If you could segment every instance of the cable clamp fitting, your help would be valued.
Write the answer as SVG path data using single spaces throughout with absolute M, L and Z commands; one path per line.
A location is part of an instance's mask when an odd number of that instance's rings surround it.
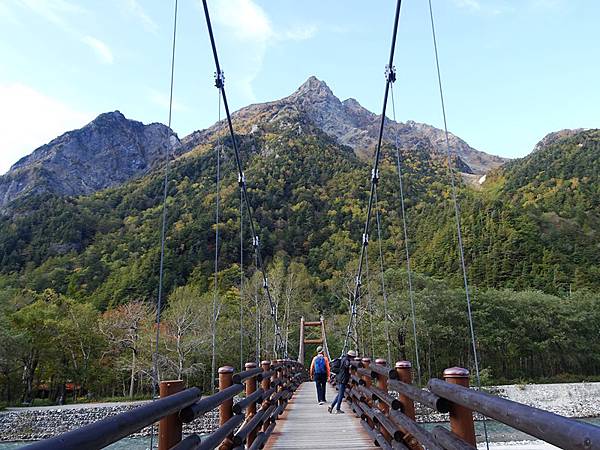
M 255 249 L 259 247 L 259 240 L 258 236 L 254 236 L 252 240 L 252 244 Z
M 275 306 L 273 306 L 275 305 L 271 306 L 271 316 L 273 316 L 274 318 L 275 314 Z
M 361 280 L 359 276 L 358 275 L 355 279 L 356 286 L 359 286 L 359 288 L 362 284 Z
M 263 287 L 264 289 L 268 289 L 269 285 L 268 282 L 268 278 L 265 278 L 263 281 Z
M 238 183 L 240 187 L 244 187 L 244 186 L 246 182 L 245 174 L 243 172 L 240 174 L 238 174 Z
M 369 242 L 369 235 L 364 233 L 363 232 L 362 238 L 362 242 L 363 246 L 367 246 Z
M 225 79 L 224 72 L 222 71 L 218 72 L 215 72 L 214 75 L 215 81 L 215 85 L 218 89 L 222 89 L 224 86 Z
M 371 179 L 373 184 L 377 184 L 379 180 L 379 169 L 375 170 L 376 169 L 372 169 L 371 172 L 372 177 Z
M 386 65 L 385 69 L 385 73 L 386 81 L 393 83 L 396 81 L 396 70 L 395 66 Z

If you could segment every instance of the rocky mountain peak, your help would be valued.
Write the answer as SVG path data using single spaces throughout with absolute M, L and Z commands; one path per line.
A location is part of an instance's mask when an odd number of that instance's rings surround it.
M 4 208 L 13 200 L 31 193 L 49 192 L 61 195 L 76 195 L 89 194 L 102 189 L 117 185 L 148 172 L 164 159 L 167 148 L 174 157 L 182 152 L 182 147 L 175 133 L 166 126 L 158 123 L 146 125 L 140 122 L 127 119 L 119 110 L 101 114 L 83 128 L 67 132 L 35 150 L 12 166 L 6 174 L 0 177 L 0 208 Z
M 323 81 L 314 76 L 310 76 L 290 97 L 298 98 L 302 97 L 306 98 L 307 97 L 316 99 L 333 98 L 337 99 L 327 84 Z

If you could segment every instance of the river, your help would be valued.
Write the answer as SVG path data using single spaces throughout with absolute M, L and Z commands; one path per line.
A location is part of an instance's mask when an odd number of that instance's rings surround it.
M 530 436 L 496 421 L 488 420 L 487 425 L 490 446 L 490 450 L 498 450 L 502 449 L 511 450 L 544 450 L 558 448 L 537 440 Z M 115 450 L 145 450 L 149 449 L 150 443 L 149 437 L 127 438 L 120 441 L 105 448 Z M 486 449 L 485 444 L 483 422 L 476 422 L 476 432 L 480 449 Z M 0 450 L 11 449 L 17 449 L 27 443 L 23 442 L 0 442 Z M 594 418 L 578 419 L 595 425 L 600 426 L 600 417 Z M 436 425 L 449 425 L 446 423 L 423 424 L 429 429 Z

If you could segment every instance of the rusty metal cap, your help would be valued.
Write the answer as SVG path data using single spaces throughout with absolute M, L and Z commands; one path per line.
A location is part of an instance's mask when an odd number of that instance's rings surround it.
M 218 369 L 218 373 L 221 374 L 233 373 L 234 372 L 234 368 L 230 366 L 223 366 Z
M 469 377 L 469 370 L 465 368 L 457 367 L 452 367 L 444 370 L 443 375 L 444 378 L 465 378 Z
M 395 368 L 412 368 L 412 365 L 410 361 L 409 361 L 403 360 L 405 361 L 399 361 L 395 363 Z
M 252 369 L 257 367 L 257 364 L 254 362 L 248 362 L 246 363 L 245 364 L 245 369 Z
M 263 360 L 262 362 L 261 360 L 261 365 L 271 365 L 271 361 L 267 360 Z
M 386 365 L 387 361 L 383 358 L 377 358 L 375 361 L 376 364 L 379 365 Z
M 366 362 L 370 363 L 371 361 L 371 359 L 367 357 L 363 357 L 362 360 L 362 362 Z

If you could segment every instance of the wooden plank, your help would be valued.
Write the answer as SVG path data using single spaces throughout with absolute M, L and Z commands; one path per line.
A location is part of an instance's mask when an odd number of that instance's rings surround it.
M 276 427 L 265 448 L 269 450 L 293 450 L 312 449 L 316 450 L 325 449 L 349 449 L 370 450 L 377 449 L 361 425 L 360 420 L 354 415 L 349 406 L 344 401 L 342 408 L 346 414 L 329 414 L 327 408 L 338 392 L 327 383 L 327 403 L 321 406 L 317 402 L 315 383 L 311 382 L 304 382 L 300 387 L 288 405 L 285 412 L 277 422 Z
M 311 322 L 305 321 L 304 324 L 305 327 L 313 326 L 314 327 L 319 327 L 321 326 L 321 322 L 319 321 L 309 321 Z
M 323 342 L 323 340 L 321 339 L 304 339 L 304 344 L 322 344 Z

